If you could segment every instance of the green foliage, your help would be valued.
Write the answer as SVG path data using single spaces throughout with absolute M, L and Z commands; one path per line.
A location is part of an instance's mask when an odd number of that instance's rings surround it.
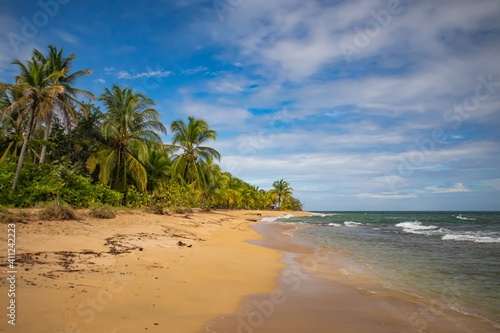
M 55 200 L 46 204 L 45 208 L 40 212 L 39 217 L 42 220 L 50 221 L 51 220 L 75 220 L 77 219 L 72 207 L 64 202 L 59 200 Z
M 263 209 L 276 205 L 282 209 L 302 210 L 302 203 L 292 196 L 293 189 L 282 179 L 274 183 L 271 191 L 259 189 L 221 170 L 215 161 L 220 161 L 220 153 L 207 145 L 218 136 L 205 120 L 189 116 L 186 122 L 180 119 L 171 122 L 172 138 L 170 146 L 161 142 L 161 133 L 166 134 L 166 129 L 159 120 L 154 101 L 142 94 L 134 92 L 131 88 L 114 85 L 100 96 L 104 111 L 90 103 L 95 98 L 90 92 L 74 87 L 75 81 L 92 73 L 89 69 L 74 71 L 71 65 L 76 55 L 63 56 L 63 49 L 49 46 L 47 55 L 34 49 L 30 60 L 23 62 L 16 59 L 13 63 L 18 70 L 12 84 L 0 83 L 0 206 L 31 207 L 40 202 L 62 200 L 76 208 L 105 204 L 113 206 L 124 204 L 136 208 L 146 208 L 153 212 L 167 207 L 184 211 L 192 207 L 234 209 Z M 81 96 L 88 98 L 87 104 L 82 101 Z
M 185 207 L 193 207 L 197 204 L 195 197 L 196 197 L 195 192 L 193 186 L 186 185 L 182 185 L 175 181 L 170 181 L 166 189 L 166 194 L 168 197 L 167 203 L 169 207 L 176 207 L 180 206 Z
M 13 193 L 10 189 L 10 185 L 15 171 L 15 163 L 4 163 L 0 165 L 0 190 L 2 194 L 0 197 L 0 205 L 11 205 L 17 207 L 33 207 L 36 203 L 51 201 L 57 199 L 63 200 L 76 208 L 81 208 L 100 203 L 114 206 L 119 205 L 122 198 L 121 194 L 100 183 L 96 184 L 92 184 L 92 180 L 88 177 L 76 173 L 70 166 L 65 164 L 55 165 L 26 163 L 23 169 L 17 190 Z
M 302 202 L 298 199 L 293 197 L 291 197 L 285 201 L 282 206 L 282 209 L 287 210 L 297 211 L 301 211 L 303 210 L 303 206 Z
M 182 185 L 175 181 L 171 180 L 165 184 L 166 185 L 163 190 L 155 192 L 155 194 L 143 193 L 134 188 L 129 188 L 127 194 L 128 202 L 128 206 L 134 208 L 147 208 L 155 206 L 166 207 L 175 207 L 179 206 L 188 207 L 193 207 L 200 203 L 196 201 L 196 191 L 192 188 L 194 186 Z
M 293 188 L 290 187 L 290 184 L 283 179 L 278 180 L 273 183 L 273 188 L 271 191 L 276 197 L 278 206 L 280 209 L 284 208 L 283 205 L 286 201 L 291 199 L 292 198 Z
M 207 181 L 204 176 L 203 171 L 209 169 L 214 159 L 220 160 L 220 155 L 218 151 L 210 147 L 204 146 L 207 141 L 216 139 L 217 133 L 209 127 L 205 120 L 196 118 L 189 116 L 187 125 L 183 120 L 177 120 L 172 123 L 171 128 L 173 135 L 172 148 L 180 153 L 174 158 L 173 169 L 173 174 L 181 178 L 188 184 L 195 184 L 196 188 L 202 190 L 206 189 L 207 185 Z
M 166 134 L 166 129 L 159 120 L 159 113 L 153 108 L 154 102 L 145 95 L 133 92 L 130 87 L 121 88 L 115 84 L 111 90 L 106 89 L 99 99 L 107 108 L 101 128 L 104 140 L 97 153 L 90 156 L 87 162 L 87 166 L 92 174 L 96 167 L 100 166 L 99 178 L 102 183 L 108 184 L 113 188 L 124 193 L 124 204 L 127 205 L 127 199 L 129 184 L 134 184 L 140 191 L 145 192 L 148 178 L 145 164 L 149 158 L 149 146 L 161 146 L 161 138 L 157 132 Z
M 111 207 L 107 205 L 97 205 L 95 206 L 91 206 L 89 210 L 90 210 L 90 216 L 97 219 L 111 219 L 116 217 L 116 215 Z

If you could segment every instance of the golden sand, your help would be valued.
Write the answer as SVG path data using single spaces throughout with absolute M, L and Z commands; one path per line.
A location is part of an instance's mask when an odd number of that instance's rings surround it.
M 154 215 L 139 211 L 121 211 L 115 219 L 103 220 L 90 218 L 85 211 L 79 211 L 80 221 L 41 221 L 34 219 L 24 223 L 16 222 L 16 326 L 7 324 L 8 286 L 6 279 L 2 279 L 2 291 L 0 295 L 0 304 L 5 313 L 0 324 L 0 332 L 62 332 L 67 333 L 102 332 L 117 333 L 158 332 L 198 332 L 210 320 L 222 314 L 235 312 L 244 295 L 271 292 L 275 287 L 275 281 L 283 264 L 278 260 L 282 257 L 278 251 L 249 244 L 246 240 L 259 238 L 259 234 L 250 228 L 260 216 L 258 211 L 233 211 L 199 212 L 179 215 Z M 7 272 L 7 224 L 2 223 L 0 242 L 6 251 L 0 251 L 0 263 Z M 284 212 L 263 212 L 266 216 L 282 214 Z

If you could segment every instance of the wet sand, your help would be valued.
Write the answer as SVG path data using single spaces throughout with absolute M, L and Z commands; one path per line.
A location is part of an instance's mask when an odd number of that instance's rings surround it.
M 309 248 L 298 243 L 287 235 L 292 227 L 275 224 L 265 224 L 254 228 L 264 235 L 263 240 L 251 243 L 281 251 L 284 255 L 282 262 L 288 266 L 281 271 L 275 290 L 269 294 L 261 294 L 245 297 L 237 313 L 214 319 L 203 332 L 231 333 L 328 332 L 344 333 L 365 332 L 377 333 L 444 332 L 472 333 L 481 332 L 500 332 L 488 324 L 476 318 L 465 316 L 447 309 L 439 299 L 432 300 L 404 293 L 384 284 L 378 277 L 366 275 L 367 271 L 353 266 L 353 262 L 345 254 L 324 248 Z M 352 274 L 358 270 L 364 274 Z

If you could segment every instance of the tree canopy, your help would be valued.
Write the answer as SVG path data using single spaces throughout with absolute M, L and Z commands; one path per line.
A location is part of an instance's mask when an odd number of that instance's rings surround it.
M 91 93 L 75 86 L 79 78 L 92 74 L 90 69 L 72 71 L 72 63 L 76 55 L 65 56 L 62 49 L 49 45 L 47 54 L 34 50 L 31 58 L 24 62 L 17 60 L 13 61 L 19 72 L 11 84 L 0 82 L 0 205 L 23 207 L 33 206 L 39 202 L 61 199 L 76 207 L 87 207 L 94 204 L 119 204 L 135 207 L 161 206 L 166 207 L 195 207 L 229 209 L 273 209 L 302 210 L 302 203 L 293 196 L 293 190 L 289 183 L 282 179 L 276 181 L 270 190 L 260 189 L 222 170 L 220 166 L 221 154 L 210 145 L 217 139 L 217 132 L 203 119 L 190 116 L 186 120 L 176 119 L 170 125 L 171 143 L 162 142 L 167 132 L 153 101 L 147 96 L 129 88 L 116 85 L 106 89 L 96 101 Z

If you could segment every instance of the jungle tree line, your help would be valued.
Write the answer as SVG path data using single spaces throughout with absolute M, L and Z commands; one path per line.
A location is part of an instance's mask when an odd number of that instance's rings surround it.
M 60 199 L 81 207 L 102 203 L 127 205 L 136 207 L 153 205 L 178 206 L 232 209 L 263 209 L 271 207 L 298 210 L 302 209 L 302 203 L 294 197 L 290 184 L 282 179 L 274 182 L 272 190 L 267 191 L 251 185 L 223 171 L 217 163 L 221 157 L 218 151 L 208 145 L 216 139 L 218 134 L 202 119 L 188 117 L 187 122 L 181 119 L 173 121 L 169 129 L 173 137 L 171 144 L 162 142 L 161 135 L 167 133 L 167 129 L 161 122 L 153 100 L 127 87 L 113 86 L 96 98 L 91 92 L 75 87 L 78 79 L 92 74 L 91 69 L 73 70 L 72 65 L 75 55 L 64 56 L 63 50 L 50 45 L 46 54 L 34 49 L 30 60 L 23 62 L 16 60 L 12 63 L 19 71 L 12 84 L 0 83 L 0 205 L 31 206 L 41 201 Z

